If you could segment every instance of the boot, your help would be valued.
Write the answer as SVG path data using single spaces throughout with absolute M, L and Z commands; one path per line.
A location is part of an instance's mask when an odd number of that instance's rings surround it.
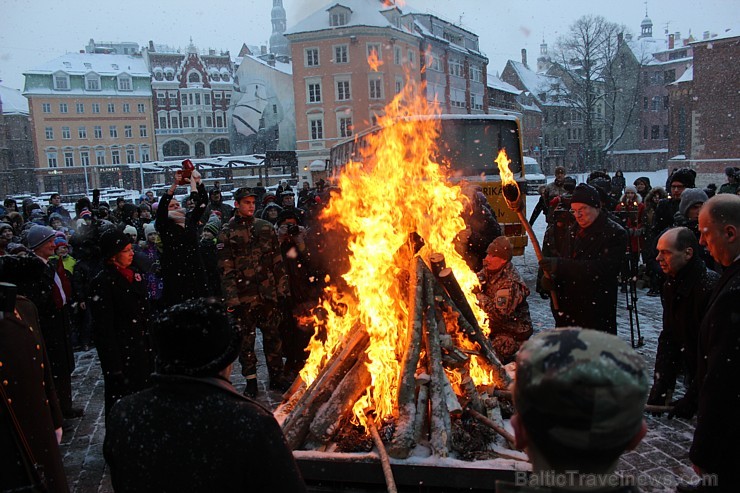
M 256 376 L 252 378 L 247 378 L 246 385 L 243 395 L 250 398 L 255 398 L 258 394 L 258 384 Z

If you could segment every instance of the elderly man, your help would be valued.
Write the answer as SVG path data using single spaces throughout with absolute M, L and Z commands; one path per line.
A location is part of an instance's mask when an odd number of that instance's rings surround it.
M 516 376 L 513 392 L 515 412 L 511 420 L 518 448 L 525 449 L 532 463 L 533 474 L 517 473 L 517 486 L 536 487 L 525 491 L 553 491 L 549 487 L 557 486 L 557 491 L 629 491 L 614 473 L 619 457 L 624 451 L 633 449 L 647 433 L 643 410 L 647 395 L 648 373 L 640 356 L 624 342 L 614 336 L 599 331 L 569 327 L 561 329 L 542 331 L 525 343 L 518 354 Z M 584 480 L 596 477 L 609 482 L 595 488 L 584 488 Z M 505 485 L 497 484 L 496 492 L 514 491 Z
M 571 228 L 572 242 L 567 251 L 559 252 L 559 257 L 544 257 L 540 262 L 540 266 L 551 278 L 543 277 L 542 284 L 543 289 L 556 291 L 559 303 L 558 309 L 552 308 L 557 327 L 577 325 L 616 334 L 617 277 L 626 251 L 627 233 L 620 225 L 608 218 L 606 212 L 601 209 L 599 192 L 592 186 L 580 183 L 572 194 L 570 210 L 576 221 Z
M 666 278 L 662 293 L 663 311 L 663 328 L 659 337 L 655 365 L 654 381 L 648 403 L 665 406 L 670 401 L 678 374 L 683 371 L 687 388 L 693 381 L 696 373 L 697 359 L 698 329 L 705 312 L 710 295 L 719 277 L 717 273 L 707 269 L 700 257 L 700 247 L 693 232 L 684 226 L 667 230 L 658 240 L 657 247 L 658 254 L 656 258 Z
M 733 487 L 740 462 L 740 423 L 737 418 L 740 413 L 740 292 L 740 196 L 728 194 L 720 194 L 707 201 L 699 214 L 700 243 L 707 247 L 714 259 L 725 268 L 709 299 L 705 315 L 700 326 L 698 364 L 695 389 L 698 397 L 697 423 L 689 456 L 697 472 L 715 474 L 721 491 L 736 491 Z

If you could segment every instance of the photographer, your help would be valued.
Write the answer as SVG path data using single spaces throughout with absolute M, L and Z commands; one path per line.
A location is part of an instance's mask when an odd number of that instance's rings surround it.
M 637 192 L 636 187 L 632 186 L 627 186 L 624 193 L 616 207 L 615 213 L 622 227 L 627 231 L 629 238 L 627 245 L 627 256 L 622 271 L 622 279 L 625 284 L 628 278 L 633 278 L 637 275 L 640 255 L 644 243 L 643 241 L 645 214 L 645 206 L 642 202 L 642 198 Z M 626 284 L 622 285 L 622 291 L 626 292 Z

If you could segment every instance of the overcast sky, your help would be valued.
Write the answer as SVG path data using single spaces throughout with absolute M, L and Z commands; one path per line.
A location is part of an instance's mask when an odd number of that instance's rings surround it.
M 0 77 L 2 85 L 22 89 L 24 81 L 22 72 L 36 67 L 67 52 L 80 51 L 92 37 L 97 41 L 134 41 L 144 47 L 150 39 L 156 43 L 186 48 L 192 35 L 196 47 L 230 51 L 234 57 L 244 42 L 251 45 L 267 44 L 271 32 L 270 13 L 273 0 L 126 0 L 117 2 L 80 0 L 0 0 Z M 535 61 L 543 38 L 552 47 L 573 21 L 584 14 L 599 14 L 611 21 L 623 24 L 637 36 L 645 11 L 645 0 L 524 0 L 512 1 L 490 0 L 408 0 L 408 4 L 421 11 L 430 11 L 479 35 L 481 50 L 490 58 L 489 73 L 502 72 L 507 59 L 520 60 L 522 47 L 527 49 L 530 63 Z M 719 32 L 740 25 L 737 0 L 648 0 L 648 13 L 653 22 L 653 36 L 663 36 L 667 24 L 670 32 L 680 31 L 684 37 L 691 31 L 697 39 L 704 31 Z M 341 0 L 283 0 L 289 27 L 320 7 Z

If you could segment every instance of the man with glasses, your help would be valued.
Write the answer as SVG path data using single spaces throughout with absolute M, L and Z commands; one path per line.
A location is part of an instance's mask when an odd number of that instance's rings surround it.
M 576 326 L 604 331 L 616 335 L 617 278 L 627 246 L 627 233 L 620 225 L 610 219 L 602 208 L 599 193 L 592 185 L 579 184 L 573 192 L 570 211 L 576 220 L 571 229 L 573 240 L 568 251 L 559 253 L 559 257 L 545 257 L 538 263 L 551 279 L 543 278 L 543 288 L 558 292 L 559 310 L 552 309 L 557 327 Z
M 653 237 L 658 238 L 667 229 L 676 225 L 675 216 L 679 210 L 679 206 L 682 193 L 688 188 L 695 188 L 695 182 L 696 172 L 688 168 L 682 168 L 673 172 L 669 179 L 669 197 L 660 201 L 657 206 L 653 226 Z

